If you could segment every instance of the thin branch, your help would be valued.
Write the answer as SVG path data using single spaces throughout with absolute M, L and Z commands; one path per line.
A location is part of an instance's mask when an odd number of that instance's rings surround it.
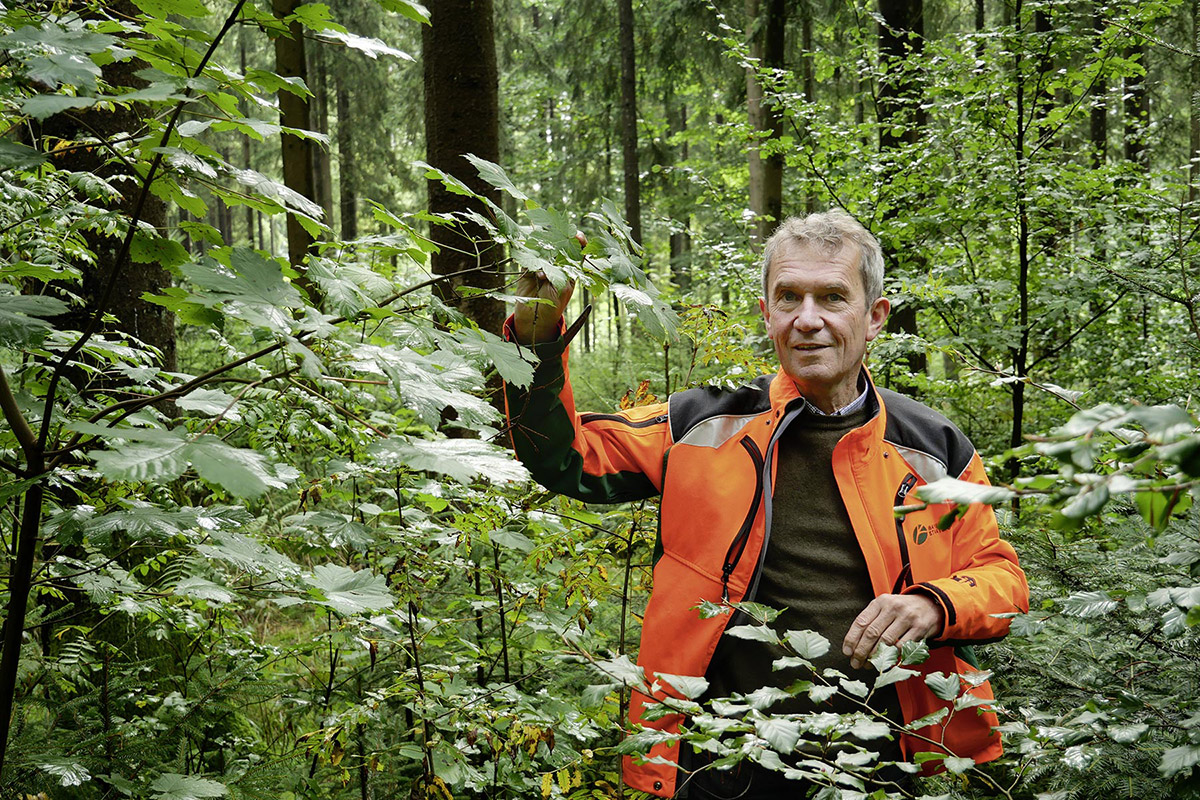
M 1067 347 L 1080 335 L 1095 322 L 1102 317 L 1128 294 L 1128 289 L 1119 294 L 1115 299 L 1085 322 L 1073 333 L 1056 347 L 1053 348 L 1031 362 L 1026 368 L 1026 372 L 1030 372 L 1041 362 L 1055 357 Z

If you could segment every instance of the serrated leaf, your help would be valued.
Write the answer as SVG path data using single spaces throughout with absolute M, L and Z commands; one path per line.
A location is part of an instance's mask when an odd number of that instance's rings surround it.
M 167 269 L 173 268 L 190 260 L 190 255 L 180 243 L 169 238 L 155 235 L 139 229 L 135 231 L 130 251 L 130 259 L 138 263 L 153 263 Z
M 40 341 L 53 326 L 42 317 L 53 317 L 64 313 L 69 309 L 66 304 L 55 298 L 36 295 L 10 294 L 3 292 L 9 287 L 2 287 L 0 291 L 0 346 L 18 347 L 33 342 Z
M 239 569 L 258 574 L 292 576 L 299 574 L 299 567 L 288 558 L 260 542 L 246 535 L 232 531 L 218 531 L 213 534 L 210 542 L 196 545 L 195 550 L 207 558 L 223 561 Z
M 62 787 L 81 786 L 93 778 L 86 767 L 76 759 L 57 757 L 51 758 L 43 757 L 33 759 L 39 769 L 54 777 Z
M 254 450 L 232 447 L 216 436 L 204 435 L 194 440 L 188 448 L 186 454 L 199 475 L 206 481 L 219 485 L 236 496 L 246 498 L 255 497 L 270 488 L 286 488 L 299 474 L 291 468 L 281 465 L 272 466 L 265 456 Z
M 1142 739 L 1151 727 L 1145 723 L 1130 723 L 1128 724 L 1112 725 L 1108 727 L 1107 732 L 1111 739 L 1120 744 L 1131 744 Z
M 26 98 L 21 105 L 21 112 L 41 121 L 66 110 L 88 108 L 96 104 L 99 99 L 95 97 L 39 94 Z
M 830 644 L 826 638 L 810 630 L 794 631 L 788 630 L 785 635 L 786 642 L 800 657 L 811 660 L 819 658 L 829 652 Z
M 315 567 L 311 576 L 305 579 L 318 598 L 317 603 L 333 609 L 341 614 L 347 615 L 370 611 L 378 611 L 392 606 L 395 602 L 383 577 L 364 569 L 356 571 L 343 565 L 322 564 Z
M 204 17 L 210 13 L 203 0 L 133 0 L 133 2 L 142 12 L 148 16 L 160 19 L 166 19 L 169 14 L 174 14 L 187 17 Z
M 466 154 L 465 158 L 476 168 L 480 177 L 493 186 L 503 191 L 523 203 L 529 199 L 527 195 L 515 186 L 501 167 L 494 163 L 473 154 Z
M 850 735 L 863 741 L 888 737 L 891 732 L 890 726 L 885 722 L 879 720 L 860 718 L 854 722 L 849 731 Z
M 235 599 L 235 595 L 225 587 L 217 584 L 205 578 L 194 576 L 179 581 L 172 591 L 177 595 L 218 603 L 226 603 L 231 602 Z
M 1113 599 L 1105 591 L 1091 591 L 1087 592 L 1076 592 L 1058 603 L 1064 614 L 1087 619 L 1103 616 L 1115 610 L 1118 605 L 1118 601 Z
M 177 478 L 186 470 L 188 463 L 187 449 L 189 443 L 181 436 L 163 432 L 163 436 L 156 441 L 140 441 L 110 445 L 110 449 L 93 454 L 98 469 L 109 481 L 148 481 L 165 482 Z
M 779 717 L 769 717 L 755 720 L 755 733 L 765 740 L 779 753 L 791 753 L 795 748 L 800 736 L 800 722 Z
M 956 774 L 961 774 L 975 765 L 974 759 L 965 757 L 948 756 L 943 762 L 949 772 Z
M 874 689 L 878 689 L 903 681 L 921 674 L 918 671 L 896 666 L 886 672 L 879 674 L 876 678 L 874 684 Z
M 389 45 L 385 42 L 377 38 L 360 36 L 352 33 L 327 28 L 321 31 L 319 38 L 337 42 L 361 53 L 372 59 L 377 59 L 382 55 L 393 57 L 406 61 L 414 61 L 413 56 Z
M 49 157 L 32 147 L 5 139 L 0 139 L 0 171 L 12 169 L 29 169 L 45 162 Z
M 161 775 L 151 784 L 150 789 L 154 793 L 153 800 L 201 800 L 226 796 L 228 792 L 225 785 L 216 781 L 190 776 L 173 773 L 166 773 Z
M 1178 747 L 1171 748 L 1164 752 L 1159 765 L 1159 771 L 1165 777 L 1170 778 L 1184 772 L 1190 772 L 1196 765 L 1200 764 L 1200 745 L 1194 744 L 1186 744 Z
M 584 688 L 581 699 L 582 703 L 585 707 L 593 708 L 602 705 L 608 696 L 622 687 L 621 683 L 606 683 L 600 684 L 590 685 Z
M 1016 496 L 1013 491 L 1005 487 L 983 485 L 946 477 L 918 487 L 914 490 L 921 500 L 931 503 L 953 502 L 964 505 L 974 503 L 996 504 L 1009 501 Z
M 744 696 L 744 700 L 750 707 L 761 711 L 780 701 L 789 699 L 793 696 L 784 689 L 772 686 L 763 686 Z
M 764 625 L 741 625 L 732 627 L 726 629 L 725 634 L 735 638 L 757 641 L 761 641 L 776 644 L 780 642 L 779 637 L 774 630 Z
M 709 683 L 706 678 L 698 676 L 688 676 L 663 673 L 656 673 L 658 679 L 674 688 L 679 694 L 688 699 L 695 699 L 699 697 L 708 689 Z
M 460 328 L 453 333 L 453 338 L 462 350 L 477 355 L 488 363 L 494 366 L 506 383 L 521 387 L 528 386 L 534 374 L 534 364 L 527 355 L 529 351 L 520 347 L 514 342 L 508 342 L 488 331 L 472 328 Z
M 478 477 L 497 485 L 509 482 L 521 482 L 529 479 L 528 471 L 505 449 L 478 439 L 438 439 L 434 440 L 412 439 L 388 439 L 372 443 L 368 449 L 373 458 L 384 463 L 402 464 L 409 469 L 417 471 L 431 471 L 446 475 L 461 483 L 468 484 Z
M 926 675 L 924 681 L 931 691 L 939 698 L 946 701 L 952 701 L 959 696 L 961 686 L 961 679 L 957 674 L 953 673 L 948 674 L 939 672 L 935 672 Z
M 225 419 L 236 421 L 240 418 L 240 412 L 236 409 L 235 397 L 219 390 L 211 389 L 196 389 L 185 396 L 178 398 L 175 402 L 182 409 L 199 413 L 209 417 L 223 414 Z

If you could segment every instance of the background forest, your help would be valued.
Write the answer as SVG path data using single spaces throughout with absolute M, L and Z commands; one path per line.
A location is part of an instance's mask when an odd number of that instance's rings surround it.
M 940 481 L 921 495 L 924 502 L 991 501 L 1031 580 L 1033 613 L 1015 618 L 1010 638 L 978 651 L 997 688 L 1008 755 L 986 767 L 952 756 L 914 791 L 931 797 L 1200 798 L 1200 517 L 1192 504 L 1200 474 L 1195 385 L 1200 356 L 1200 3 L 1195 0 L 852 0 L 687 0 L 576 2 L 561 0 L 116 0 L 0 1 L 0 520 L 3 641 L 0 674 L 0 797 L 66 798 L 633 798 L 618 782 L 618 756 L 651 742 L 622 728 L 628 687 L 644 679 L 632 664 L 654 554 L 655 506 L 589 507 L 542 492 L 506 451 L 498 381 L 528 382 L 527 354 L 496 337 L 516 274 L 525 268 L 580 282 L 570 319 L 593 306 L 575 341 L 572 371 L 581 408 L 639 404 L 700 383 L 735 384 L 772 366 L 758 311 L 757 245 L 782 216 L 840 205 L 881 237 L 895 313 L 869 356 L 875 379 L 942 410 L 970 436 L 989 465 L 993 492 Z M 686 734 L 701 745 L 724 730 L 723 755 L 769 762 L 801 729 L 751 701 Z M 831 765 L 825 797 L 863 798 L 850 775 L 869 760 Z M 907 653 L 880 654 L 881 680 L 902 680 Z M 971 713 L 958 685 L 937 690 Z

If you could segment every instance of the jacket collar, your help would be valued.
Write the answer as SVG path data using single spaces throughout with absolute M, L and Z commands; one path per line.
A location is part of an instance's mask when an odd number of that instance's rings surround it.
M 780 368 L 772 380 L 769 391 L 773 419 L 778 419 L 803 407 L 804 400 L 794 380 Z M 886 426 L 886 411 L 881 397 L 867 368 L 863 366 L 862 370 L 867 382 L 869 418 L 863 426 L 846 434 L 846 438 L 857 439 L 861 437 L 871 440 L 881 440 Z

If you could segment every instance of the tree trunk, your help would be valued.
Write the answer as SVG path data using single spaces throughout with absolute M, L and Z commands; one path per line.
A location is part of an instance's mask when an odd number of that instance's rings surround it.
M 351 120 L 351 105 L 350 91 L 347 87 L 343 78 L 339 75 L 336 80 L 337 128 L 337 142 L 339 166 L 339 208 L 341 224 L 340 235 L 343 240 L 352 240 L 358 237 L 357 215 L 358 185 L 357 167 L 353 139 L 353 126 Z
M 1149 120 L 1149 97 L 1144 74 L 1135 74 L 1124 78 L 1124 147 L 1126 160 L 1140 164 L 1144 166 L 1146 161 L 1145 144 L 1145 130 Z M 1132 45 L 1125 56 L 1131 60 L 1136 59 L 1144 69 L 1146 65 L 1147 47 L 1140 39 L 1138 44 Z
M 1189 183 L 1188 198 L 1190 203 L 1195 203 L 1200 196 L 1200 107 L 1195 100 L 1200 94 L 1200 57 L 1194 53 L 1190 58 L 1190 95 L 1194 100 L 1189 106 Z M 1191 25 L 1193 48 L 1200 44 L 1200 0 L 1192 0 L 1191 9 Z M 1193 217 L 1200 216 L 1200 210 L 1193 208 L 1191 213 Z
M 882 76 L 878 91 L 879 146 L 890 164 L 892 157 L 886 152 L 917 143 L 926 122 L 926 114 L 921 107 L 922 86 L 905 67 L 907 59 L 922 54 L 924 38 L 923 0 L 879 0 L 881 21 L 878 27 L 878 42 Z M 887 331 L 918 336 L 917 306 L 910 300 L 894 308 L 887 322 Z M 906 359 L 909 372 L 920 373 L 926 370 L 926 355 L 922 352 L 910 354 Z M 900 266 L 900 253 L 908 250 L 885 240 L 885 256 L 889 264 Z M 925 264 L 916 256 L 908 253 L 903 268 L 910 273 L 923 272 Z M 898 212 L 890 211 L 884 224 Z
M 493 31 L 493 0 L 436 0 L 428 4 L 433 23 L 423 28 L 425 115 L 427 159 L 431 165 L 457 177 L 478 194 L 491 197 L 498 205 L 500 193 L 480 178 L 463 155 L 470 153 L 493 162 L 499 162 L 499 116 L 497 67 Z M 438 275 L 455 275 L 469 269 L 474 272 L 435 284 L 440 299 L 461 309 L 483 329 L 499 332 L 504 318 L 504 303 L 484 295 L 462 301 L 455 288 L 466 285 L 492 289 L 502 285 L 502 276 L 497 269 L 478 271 L 479 267 L 495 266 L 500 260 L 499 250 L 479 227 L 465 222 L 456 227 L 437 225 L 432 228 L 431 237 L 440 250 L 432 255 L 433 272 Z M 490 215 L 485 205 L 448 191 L 439 181 L 429 181 L 428 186 L 430 211 L 436 214 L 470 211 Z
M 638 143 L 636 97 L 636 78 L 634 24 L 632 0 L 618 0 L 618 29 L 620 58 L 621 120 L 625 214 L 635 242 L 642 243 L 642 234 L 640 214 L 640 177 L 638 163 Z
M 801 0 L 800 4 L 801 22 L 801 63 L 802 83 L 805 101 L 809 103 L 815 102 L 815 74 L 813 66 L 813 59 L 815 52 L 813 46 L 813 14 L 810 0 Z M 805 195 L 805 212 L 811 214 L 817 211 L 818 205 L 817 192 L 810 188 Z
M 763 243 L 782 219 L 782 179 L 784 160 L 781 152 L 762 157 L 760 143 L 769 139 L 778 139 L 782 132 L 782 116 L 778 103 L 767 99 L 765 86 L 759 74 L 760 69 L 783 69 L 787 12 L 784 0 L 765 0 L 765 14 L 760 0 L 745 0 L 749 51 L 752 62 L 746 69 L 747 113 L 753 139 L 748 148 L 750 207 L 755 217 L 754 241 Z
M 313 183 L 313 158 L 311 141 L 283 132 L 281 139 L 284 184 L 290 189 L 316 203 L 316 195 Z M 291 23 L 288 36 L 280 35 L 275 40 L 276 73 L 285 78 L 299 78 L 307 83 L 307 75 L 304 37 L 299 23 Z M 307 130 L 310 126 L 308 100 L 283 89 L 277 92 L 282 126 Z M 294 266 L 300 264 L 312 245 L 313 239 L 292 213 L 287 215 L 287 237 L 289 262 Z M 300 0 L 272 0 L 274 15 L 281 19 L 291 15 L 300 4 Z
M 326 67 L 327 57 L 324 47 L 318 46 L 310 50 L 308 62 L 313 79 L 313 130 L 328 137 L 329 131 L 329 102 L 330 92 L 328 71 Z M 314 162 L 314 173 L 313 178 L 315 198 L 323 210 L 325 223 L 333 227 L 332 171 L 330 153 L 327 146 L 314 146 L 311 150 Z
M 1090 139 L 1092 151 L 1092 166 L 1097 169 L 1107 162 L 1107 100 L 1108 86 L 1104 74 L 1097 75 L 1092 91 L 1093 98 L 1090 113 Z M 1093 28 L 1097 46 L 1103 34 L 1103 3 L 1096 1 L 1093 5 Z

